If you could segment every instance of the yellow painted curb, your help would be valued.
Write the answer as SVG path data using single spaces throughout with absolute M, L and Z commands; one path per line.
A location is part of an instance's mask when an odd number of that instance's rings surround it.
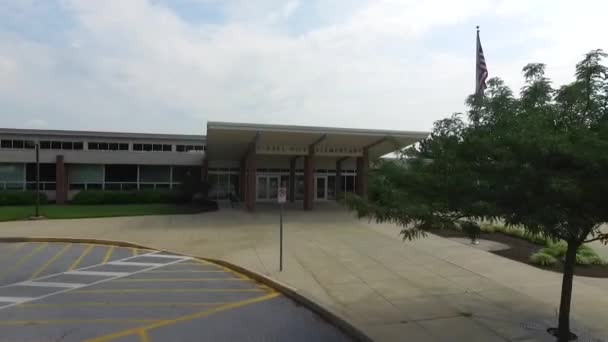
M 225 267 L 242 274 L 276 290 L 289 298 L 313 311 L 331 324 L 337 327 L 356 341 L 369 342 L 374 341 L 345 319 L 336 314 L 315 301 L 299 293 L 297 289 L 259 273 L 250 270 L 224 260 L 204 257 L 195 256 L 169 250 L 146 246 L 124 241 L 96 239 L 70 238 L 52 238 L 30 237 L 0 237 L 0 242 L 8 243 L 25 242 L 47 242 L 70 243 L 81 243 L 148 249 L 188 256 Z

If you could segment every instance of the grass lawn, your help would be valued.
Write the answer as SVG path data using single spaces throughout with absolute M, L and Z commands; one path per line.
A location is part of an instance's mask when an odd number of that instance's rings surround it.
M 52 219 L 86 218 L 101 217 L 131 216 L 152 215 L 186 214 L 200 212 L 201 208 L 185 205 L 163 204 L 135 204 L 113 205 L 42 205 L 40 208 L 41 215 L 47 218 Z M 0 209 L 0 221 L 24 220 L 34 215 L 35 210 L 34 206 L 2 206 Z

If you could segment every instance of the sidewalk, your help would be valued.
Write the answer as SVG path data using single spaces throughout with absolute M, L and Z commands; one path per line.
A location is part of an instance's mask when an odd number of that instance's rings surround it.
M 261 208 L 254 214 L 228 209 L 198 215 L 154 216 L 121 218 L 0 223 L 0 236 L 67 237 L 121 240 L 193 255 L 222 259 L 271 277 L 291 286 L 347 320 L 378 341 L 552 341 L 544 330 L 555 325 L 562 275 L 524 265 L 463 244 L 431 235 L 427 238 L 410 242 L 401 241 L 398 227 L 358 221 L 349 213 L 334 206 L 311 212 L 288 210 L 285 214 L 284 272 L 278 272 L 278 211 L 273 208 Z M 608 279 L 575 278 L 573 306 L 573 326 L 581 340 L 594 338 L 608 342 Z

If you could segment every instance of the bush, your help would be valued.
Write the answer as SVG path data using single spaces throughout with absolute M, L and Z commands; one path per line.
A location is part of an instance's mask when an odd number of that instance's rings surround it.
M 606 261 L 601 258 L 593 249 L 585 245 L 581 245 L 577 251 L 576 260 L 576 265 L 605 265 Z M 567 249 L 567 245 L 565 241 L 561 241 L 556 243 L 549 243 L 547 247 L 543 248 L 540 252 L 550 255 L 557 259 L 562 260 L 565 258 L 566 253 Z
M 545 237 L 539 235 L 531 234 L 520 228 L 487 223 L 481 224 L 481 231 L 487 233 L 492 233 L 499 232 L 511 236 L 523 239 L 534 243 L 540 245 L 547 245 L 548 241 Z
M 553 266 L 557 263 L 557 259 L 553 256 L 549 254 L 545 253 L 542 250 L 536 253 L 535 253 L 530 257 L 530 261 L 534 264 L 542 266 Z
M 25 191 L 7 190 L 5 191 L 0 191 L 0 206 L 28 205 L 35 205 L 36 201 L 36 191 Z M 43 204 L 49 203 L 46 194 L 40 191 L 40 203 Z
M 548 243 L 547 247 L 543 248 L 544 252 L 551 255 L 556 258 L 561 258 L 565 257 L 567 249 L 567 243 L 563 241 L 560 241 L 556 243 Z
M 606 261 L 601 258 L 593 249 L 585 245 L 578 248 L 576 259 L 576 263 L 579 265 L 605 265 Z
M 75 204 L 86 205 L 113 204 L 140 204 L 163 203 L 179 203 L 182 197 L 177 192 L 169 191 L 81 191 L 75 195 L 71 203 Z

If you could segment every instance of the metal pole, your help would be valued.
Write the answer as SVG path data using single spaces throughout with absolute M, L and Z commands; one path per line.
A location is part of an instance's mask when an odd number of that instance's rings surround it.
M 39 144 L 37 141 L 35 145 L 36 159 L 36 201 L 35 212 L 35 216 L 38 217 L 40 216 L 39 210 L 40 202 L 40 172 L 39 151 Z
M 281 203 L 280 208 L 280 255 L 279 266 L 279 270 L 282 271 L 283 265 L 283 203 Z

